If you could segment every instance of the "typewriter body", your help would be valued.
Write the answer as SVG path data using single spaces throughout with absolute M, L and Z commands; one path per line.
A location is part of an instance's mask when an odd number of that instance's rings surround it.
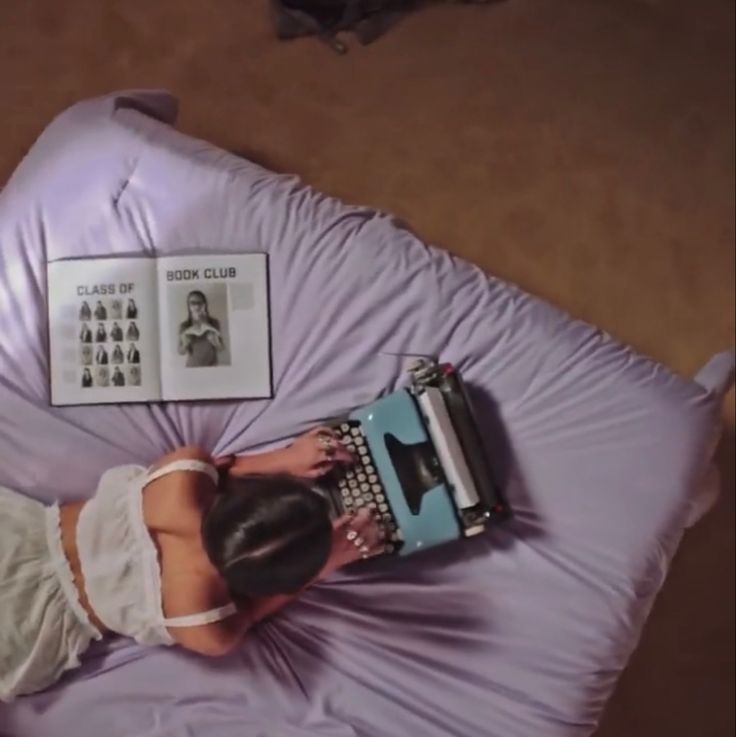
M 356 410 L 333 426 L 341 440 L 357 457 L 358 463 L 353 468 L 336 470 L 320 485 L 336 516 L 368 506 L 376 513 L 387 539 L 386 553 L 404 556 L 454 540 L 480 534 L 488 525 L 508 517 L 509 510 L 495 482 L 461 377 L 452 365 L 424 359 L 411 366 L 409 385 Z

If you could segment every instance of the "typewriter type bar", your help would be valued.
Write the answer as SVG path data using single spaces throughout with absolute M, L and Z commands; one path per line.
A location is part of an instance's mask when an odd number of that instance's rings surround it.
M 462 458 L 462 473 L 453 478 L 453 463 L 446 460 L 441 449 L 442 442 L 437 440 L 431 429 L 433 422 L 428 422 L 437 453 L 441 458 L 448 482 L 453 488 L 457 504 L 466 525 L 470 525 L 482 508 L 485 522 L 503 521 L 512 514 L 494 479 L 479 430 L 473 414 L 466 388 L 459 374 L 451 364 L 422 361 L 412 369 L 413 383 L 412 389 L 418 402 L 428 417 L 433 417 L 422 406 L 430 403 L 436 408 L 442 400 L 443 423 L 449 422 L 454 431 L 452 435 L 457 444 L 451 458 Z M 476 500 L 476 506 L 473 511 L 466 503 Z M 422 401 L 423 394 L 429 394 L 431 398 Z M 472 479 L 472 484 L 467 483 L 468 478 Z

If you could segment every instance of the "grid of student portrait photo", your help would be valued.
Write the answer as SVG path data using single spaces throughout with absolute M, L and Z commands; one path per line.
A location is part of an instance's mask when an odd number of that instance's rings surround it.
M 139 317 L 138 308 L 134 299 L 111 298 L 92 301 L 82 301 L 79 310 L 80 332 L 79 331 L 81 373 L 80 380 L 82 388 L 107 387 L 141 386 L 141 357 L 138 345 L 140 333 L 137 321 Z

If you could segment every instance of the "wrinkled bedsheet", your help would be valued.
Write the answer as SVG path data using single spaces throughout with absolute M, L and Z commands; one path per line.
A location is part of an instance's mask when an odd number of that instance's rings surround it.
M 173 129 L 177 101 L 163 92 L 131 92 L 82 102 L 52 121 L 0 195 L 0 483 L 50 503 L 89 496 L 105 468 L 127 462 L 148 463 L 179 444 L 200 443 L 219 454 L 263 449 L 390 390 L 402 381 L 402 360 L 389 352 L 433 353 L 458 365 L 469 383 L 494 466 L 516 514 L 512 522 L 477 539 L 393 564 L 375 563 L 334 576 L 251 634 L 238 652 L 221 660 L 205 660 L 174 649 L 145 649 L 123 639 L 93 647 L 82 668 L 45 693 L 20 699 L 0 712 L 1 733 L 28 737 L 416 737 L 582 737 L 591 733 L 634 646 L 684 529 L 696 513 L 719 426 L 719 403 L 732 377 L 733 355 L 719 354 L 694 381 L 678 376 L 592 327 L 442 251 L 428 247 L 387 214 L 345 204 Z M 74 255 L 211 252 L 268 251 L 270 263 L 274 399 L 261 401 L 52 408 L 48 406 L 45 261 Z

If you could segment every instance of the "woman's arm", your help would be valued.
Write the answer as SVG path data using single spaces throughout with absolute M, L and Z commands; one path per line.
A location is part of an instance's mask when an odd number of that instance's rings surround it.
M 210 343 L 214 346 L 217 351 L 221 351 L 224 350 L 224 343 L 221 334 L 218 329 L 211 325 L 205 334 Z
M 276 474 L 283 473 L 304 478 L 316 478 L 329 472 L 338 463 L 352 465 L 356 460 L 336 437 L 334 431 L 327 427 L 318 427 L 300 436 L 287 447 L 253 455 L 235 456 L 219 459 L 221 464 L 234 476 L 242 476 L 254 474 Z
M 178 352 L 180 355 L 184 355 L 189 352 L 190 347 L 192 339 L 186 332 L 180 328 L 179 334 L 178 347 Z

